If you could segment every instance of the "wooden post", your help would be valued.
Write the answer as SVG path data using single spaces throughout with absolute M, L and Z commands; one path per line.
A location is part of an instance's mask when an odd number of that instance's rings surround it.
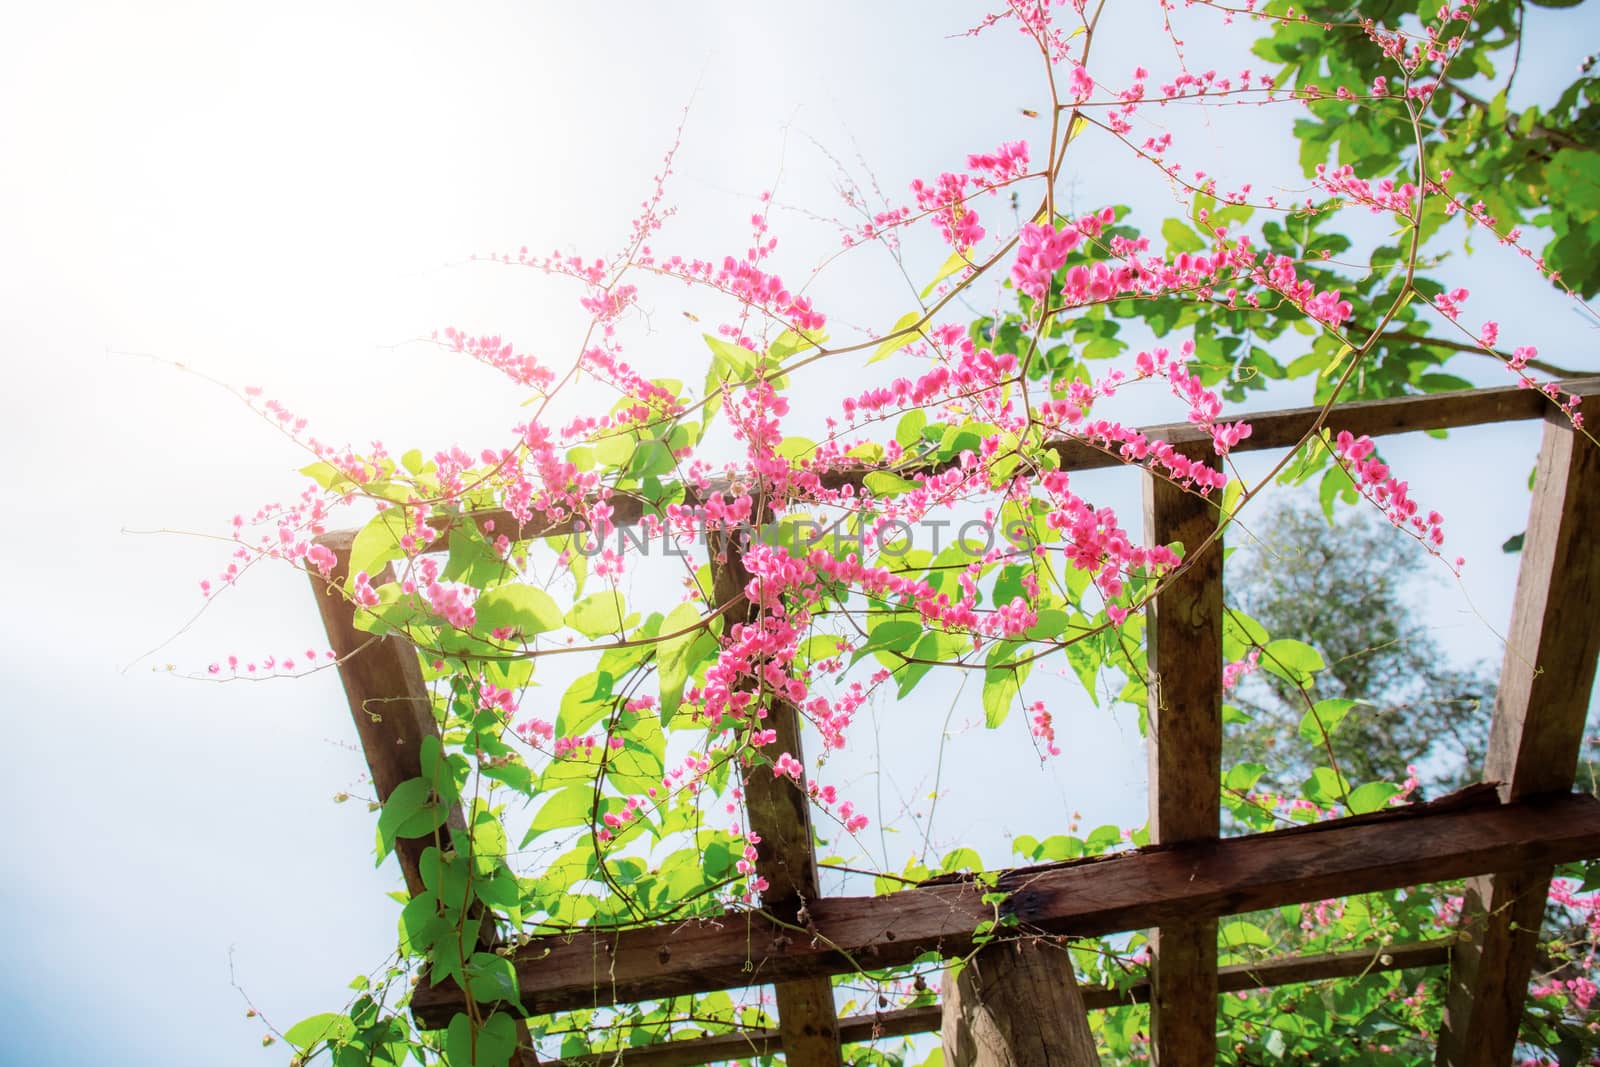
M 355 628 L 353 605 L 342 592 L 349 565 L 349 547 L 334 544 L 336 564 L 329 579 L 312 574 L 311 581 L 331 648 L 338 660 L 338 669 L 378 800 L 383 803 L 402 782 L 421 776 L 420 749 L 424 738 L 438 735 L 429 694 L 423 681 L 416 648 L 397 634 L 378 637 Z M 398 838 L 394 847 L 409 894 L 415 895 L 424 891 L 419 865 L 420 854 L 434 842 L 431 834 L 423 838 Z M 464 829 L 466 823 L 458 807 L 451 811 L 449 825 Z
M 808 907 L 818 900 L 820 892 L 809 803 L 804 780 L 775 775 L 769 766 L 746 766 L 742 778 L 749 828 L 761 837 L 755 871 L 769 883 L 761 895 L 763 909 L 780 922 L 802 928 L 810 925 Z M 825 976 L 774 984 L 778 1027 L 788 1067 L 843 1067 L 832 981 Z M 723 546 L 724 559 L 712 559 L 713 594 L 719 605 L 735 604 L 724 617 L 729 623 L 754 621 L 757 612 L 743 594 L 750 577 L 730 536 Z M 785 752 L 803 763 L 798 707 L 783 697 L 768 697 L 766 726 L 778 735 L 768 748 L 773 754 Z M 803 938 L 809 935 L 797 930 L 785 936 Z
M 1545 426 L 1484 774 L 1485 781 L 1497 782 L 1504 801 L 1569 790 L 1572 786 L 1600 648 L 1600 555 L 1593 537 L 1600 526 L 1600 449 L 1558 415 Z M 1444 1067 L 1511 1063 L 1552 876 L 1549 866 L 1476 877 L 1468 882 L 1461 922 L 1465 937 L 1453 956 L 1437 1062 Z
M 329 578 L 310 577 L 331 648 L 340 662 L 338 668 L 363 751 L 380 801 L 384 802 L 400 783 L 422 775 L 420 755 L 422 740 L 439 733 L 414 646 L 395 634 L 379 638 L 355 628 L 354 606 L 342 592 L 349 571 L 350 549 L 348 540 L 334 536 L 323 542 L 334 551 L 336 563 Z M 430 837 L 397 839 L 394 846 L 408 893 L 414 896 L 425 891 L 420 869 L 420 855 L 435 841 Z M 515 1019 L 517 1046 L 513 1062 L 519 1067 L 538 1067 L 538 1058 L 524 1019 Z M 479 945 L 487 945 L 493 935 L 493 919 L 480 907 L 474 909 L 479 919 Z M 449 811 L 446 828 L 465 828 L 465 818 L 458 803 Z
M 1217 528 L 1217 505 L 1153 474 L 1144 474 L 1146 540 L 1159 546 L 1181 541 L 1185 551 L 1183 572 L 1169 583 L 1147 610 L 1149 830 L 1152 845 L 1215 841 L 1220 829 L 1222 656 L 1222 556 L 1219 543 L 1200 549 Z M 1205 1067 L 1215 1062 L 1217 995 L 1217 922 L 1213 919 L 1164 924 L 1152 932 L 1151 1053 L 1156 1064 Z
M 979 950 L 957 971 L 947 968 L 943 985 L 941 1030 L 946 1067 L 1098 1067 L 1100 1062 L 1087 1020 L 1087 1009 L 1065 947 L 1048 941 L 1032 938 L 990 944 Z

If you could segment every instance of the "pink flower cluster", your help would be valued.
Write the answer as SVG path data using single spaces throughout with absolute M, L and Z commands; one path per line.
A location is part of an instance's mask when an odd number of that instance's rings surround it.
M 1419 188 L 1411 182 L 1396 183 L 1393 178 L 1384 178 L 1374 183 L 1357 177 L 1353 166 L 1347 165 L 1331 169 L 1324 164 L 1318 164 L 1314 183 L 1332 195 L 1368 206 L 1373 213 L 1391 212 L 1410 218 L 1414 217 L 1419 209 Z
M 437 560 L 432 557 L 422 557 L 417 563 L 421 587 L 430 609 L 435 614 L 442 617 L 453 627 L 464 630 L 469 629 L 476 623 L 476 617 L 473 603 L 478 592 L 469 586 L 454 582 L 441 582 L 438 577 L 440 568 Z M 417 583 L 408 579 L 401 587 L 408 593 L 416 590 Z
M 930 185 L 917 178 L 912 184 L 912 191 L 919 208 L 932 216 L 942 236 L 958 251 L 966 252 L 984 238 L 985 230 L 980 224 L 977 213 L 965 203 L 970 180 L 969 175 L 943 172 Z
M 1350 474 L 1360 492 L 1382 509 L 1395 527 L 1409 530 L 1436 554 L 1444 539 L 1441 516 L 1436 510 L 1419 515 L 1419 506 L 1409 495 L 1409 484 L 1392 476 L 1389 467 L 1377 458 L 1375 443 L 1367 436 L 1354 437 L 1349 431 L 1341 431 L 1336 437 L 1335 456 Z M 1465 561 L 1457 559 L 1457 566 Z
M 1024 223 L 1021 229 L 1017 258 L 1011 270 L 1011 277 L 1018 290 L 1038 301 L 1045 299 L 1049 294 L 1054 273 L 1064 265 L 1068 255 L 1081 243 L 1082 235 L 1074 228 L 1059 230 L 1047 224 Z
M 1252 648 L 1244 659 L 1225 664 L 1223 670 L 1223 690 L 1232 690 L 1246 676 L 1258 669 L 1261 650 L 1257 648 Z
M 472 337 L 453 327 L 443 330 L 444 344 L 452 351 L 467 355 L 500 371 L 517 384 L 543 391 L 555 383 L 555 372 L 541 364 L 535 357 L 515 352 L 511 343 L 495 335 Z

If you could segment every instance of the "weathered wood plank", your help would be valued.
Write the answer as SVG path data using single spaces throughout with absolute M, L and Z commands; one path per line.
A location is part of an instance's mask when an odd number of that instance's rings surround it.
M 1099 1067 L 1100 1061 L 1088 1024 L 1086 1006 L 1065 947 L 1042 939 L 1028 938 L 989 944 L 972 955 L 954 974 L 948 969 L 942 988 L 942 1040 L 946 1067 Z
M 1582 795 L 1534 798 L 1502 806 L 1491 790 L 1486 805 L 1448 797 L 1432 804 L 1210 843 L 1150 848 L 1100 859 L 1019 869 L 998 875 L 998 888 L 1010 895 L 1003 909 L 1029 931 L 1070 936 L 1092 936 L 1455 878 L 1510 868 L 1551 865 L 1600 855 L 1600 800 Z M 810 907 L 814 935 L 805 938 L 747 911 L 621 931 L 580 931 L 532 940 L 513 956 L 526 1009 L 534 1014 L 902 965 L 931 950 L 949 958 L 971 949 L 973 931 L 995 914 L 973 881 L 937 881 L 884 897 L 824 897 Z M 415 990 L 412 1004 L 418 1020 L 434 1026 L 460 1003 L 460 989 L 445 983 Z
M 745 765 L 741 774 L 749 828 L 760 838 L 755 872 L 768 883 L 761 895 L 762 909 L 774 918 L 797 928 L 809 924 L 808 906 L 821 896 L 811 817 L 803 770 L 798 780 L 775 774 L 769 766 Z M 842 1067 L 837 1014 L 830 977 L 816 976 L 775 984 L 774 995 L 786 1062 L 792 1067 Z M 743 593 L 750 578 L 735 544 L 724 544 L 725 556 L 712 560 L 713 594 L 719 606 L 732 605 L 724 617 L 731 622 L 755 623 L 758 614 Z M 777 735 L 766 751 L 774 757 L 784 752 L 804 764 L 799 709 L 783 696 L 775 694 L 764 700 L 767 727 Z
M 421 775 L 420 751 L 423 738 L 439 735 L 415 648 L 396 634 L 379 638 L 355 628 L 353 606 L 341 591 L 348 570 L 349 552 L 335 549 L 336 564 L 328 580 L 313 574 L 310 579 L 332 651 L 335 655 L 352 716 L 379 801 L 385 803 L 398 784 Z M 422 851 L 435 842 L 432 837 L 397 840 L 395 849 L 408 892 L 414 895 L 424 891 L 418 864 Z M 463 828 L 465 823 L 459 810 L 452 811 L 452 824 Z
M 1447 429 L 1543 418 L 1555 405 L 1536 391 L 1516 386 L 1359 402 L 1337 406 L 1329 419 L 1330 427 L 1375 437 L 1431 429 Z M 1322 412 L 1320 406 L 1241 414 L 1252 426 L 1252 435 L 1234 447 L 1235 453 L 1293 447 L 1309 432 Z M 490 510 L 467 516 L 434 517 L 429 524 L 441 530 L 470 519 L 482 528 L 492 523 L 492 534 L 505 534 L 518 541 L 573 532 L 574 520 L 536 521 L 523 526 L 508 511 Z M 1118 467 L 1122 460 L 1080 440 L 1066 439 L 1051 444 L 1066 471 Z M 1184 446 L 1201 446 L 1210 439 L 1190 423 L 1171 423 L 1142 428 L 1147 438 Z M 637 496 L 622 494 L 611 496 L 612 520 L 618 527 L 636 523 L 645 512 L 644 501 Z M 867 469 L 843 469 L 824 472 L 820 479 L 829 488 L 864 485 Z M 1600 395 L 1600 376 L 1564 381 L 1564 389 L 1582 396 Z M 348 548 L 356 531 L 331 531 L 317 540 L 333 548 Z M 729 487 L 726 481 L 712 481 L 708 493 L 721 493 Z M 427 551 L 445 551 L 449 547 L 445 540 L 436 540 Z
M 349 570 L 350 555 L 347 549 L 335 549 L 335 565 L 329 578 L 310 577 L 330 645 L 338 660 L 338 669 L 379 801 L 384 803 L 400 783 L 423 775 L 420 756 L 423 739 L 440 736 L 415 648 L 396 635 L 378 638 L 355 628 L 354 607 L 341 591 Z M 425 837 L 396 839 L 395 851 L 408 892 L 414 896 L 424 891 L 419 862 L 424 849 L 435 843 L 433 834 Z M 537 1067 L 539 1062 L 524 1020 L 515 1022 L 518 1047 L 514 1058 L 518 1067 Z M 493 920 L 479 908 L 474 913 L 480 923 L 479 944 L 488 945 L 493 939 Z M 458 804 L 451 807 L 446 827 L 465 828 L 465 818 Z
M 1147 737 L 1149 825 L 1152 844 L 1178 844 L 1216 839 L 1220 831 L 1223 591 L 1221 543 L 1200 548 L 1216 530 L 1219 510 L 1213 501 L 1185 491 L 1165 479 L 1148 474 L 1144 476 L 1145 539 L 1153 545 L 1183 544 L 1184 565 L 1147 608 Z M 1152 931 L 1151 1055 L 1154 1063 L 1206 1067 L 1215 1062 L 1217 995 L 1217 924 L 1215 918 L 1166 925 Z
M 1219 992 L 1228 993 L 1445 965 L 1449 962 L 1453 941 L 1437 941 L 1322 954 L 1280 957 L 1251 964 L 1232 964 L 1219 968 Z M 700 1038 L 689 1038 L 550 1062 L 546 1067 L 691 1067 L 728 1060 L 776 1054 L 783 1050 L 781 1037 L 775 1029 L 757 1029 Z M 932 1006 L 893 1010 L 843 1017 L 839 1022 L 841 1040 L 847 1044 L 935 1031 L 941 1028 L 942 1006 Z M 1080 987 L 1085 1008 L 1093 1012 L 1131 1003 L 1148 1003 L 1149 986 L 1138 982 L 1121 992 L 1104 986 L 1086 985 Z
M 1497 388 L 1363 401 L 1336 406 L 1328 417 L 1327 428 L 1376 437 L 1433 429 L 1448 429 L 1542 418 L 1556 409 L 1556 404 L 1535 390 L 1512 386 Z M 1251 436 L 1234 445 L 1234 453 L 1294 447 L 1311 431 L 1322 411 L 1320 405 L 1258 413 L 1229 414 L 1229 418 L 1241 418 L 1252 426 Z M 1152 426 L 1141 431 L 1150 439 L 1166 441 L 1178 447 L 1210 447 L 1210 435 L 1189 422 Z M 1111 466 L 1121 462 L 1078 442 L 1068 442 L 1057 448 L 1066 469 Z M 1600 376 L 1567 380 L 1563 387 L 1580 396 L 1600 395 Z
M 1219 993 L 1236 992 L 1445 965 L 1449 962 L 1453 942 L 1445 940 L 1334 953 L 1280 957 L 1251 964 L 1232 964 L 1219 968 Z M 550 1062 L 547 1067 L 682 1067 L 776 1054 L 784 1049 L 778 1031 L 769 1028 L 672 1041 Z M 847 1016 L 839 1020 L 841 1040 L 847 1044 L 935 1031 L 941 1028 L 942 1006 L 935 1005 Z M 1120 992 L 1106 986 L 1086 985 L 1080 987 L 1086 1010 L 1095 1011 L 1149 1000 L 1149 986 L 1141 981 Z
M 1565 422 L 1548 422 L 1545 427 L 1484 774 L 1487 781 L 1498 781 L 1505 800 L 1568 790 L 1573 784 L 1600 648 L 1600 554 L 1593 539 L 1600 526 L 1600 449 Z M 1468 882 L 1461 923 L 1472 936 L 1452 966 L 1436 1062 L 1449 1067 L 1510 1063 L 1520 1025 L 1552 874 L 1548 866 L 1518 870 L 1506 867 Z

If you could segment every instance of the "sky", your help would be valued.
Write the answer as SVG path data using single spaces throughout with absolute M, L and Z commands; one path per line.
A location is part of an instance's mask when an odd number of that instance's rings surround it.
M 183 677 L 230 653 L 256 659 L 325 645 L 304 577 L 268 568 L 200 612 L 199 582 L 225 563 L 228 518 L 296 492 L 304 455 L 212 383 L 257 384 L 307 418 L 322 438 L 432 448 L 492 441 L 519 418 L 520 394 L 421 340 L 447 325 L 503 334 L 551 356 L 570 354 L 581 322 L 571 287 L 471 258 L 527 246 L 604 254 L 618 244 L 681 120 L 683 144 L 666 188 L 678 211 L 659 244 L 689 255 L 742 249 L 759 193 L 773 189 L 781 267 L 801 278 L 836 251 L 840 170 L 903 201 L 907 186 L 1006 140 L 1043 138 L 1039 71 L 1014 30 L 961 38 L 983 9 L 962 3 L 734 5 L 86 3 L 0 8 L 0 343 L 6 495 L 0 543 L 11 589 L 0 642 L 10 683 L 2 714 L 14 758 L 4 786 L 17 822 L 0 896 L 0 930 L 15 960 L 0 978 L 0 1062 L 161 1064 L 282 1063 L 286 1050 L 254 1051 L 263 1029 L 245 1016 L 246 996 L 279 1027 L 343 1003 L 352 976 L 381 966 L 394 941 L 396 869 L 373 867 L 373 817 L 335 793 L 362 793 L 363 765 L 335 675 L 225 686 Z M 1064 711 L 1065 756 L 1039 771 L 1019 716 L 993 735 L 967 730 L 938 826 L 939 844 L 977 846 L 991 863 L 1006 862 L 1010 827 L 1142 822 L 1144 775 L 1136 724 L 1079 702 Z M 1512 425 L 1459 434 L 1449 450 L 1406 438 L 1385 446 L 1469 562 L 1461 584 L 1440 575 L 1418 594 L 1454 656 L 1497 660 L 1516 566 L 1497 546 L 1521 527 L 1538 428 Z M 882 741 L 832 769 L 892 817 L 927 793 L 948 699 L 924 688 L 910 707 L 874 708 L 868 724 Z M 1493 248 L 1459 268 L 1476 292 L 1472 311 L 1562 363 L 1597 370 L 1591 332 Z M 1189 156 L 1300 188 L 1283 112 L 1171 115 Z M 865 253 L 836 260 L 813 288 L 837 335 L 898 320 L 916 289 L 886 257 Z M 1171 198 L 1156 177 L 1087 139 L 1063 193 L 1075 207 L 1133 202 L 1155 226 Z M 1565 81 L 1594 40 L 1595 18 L 1531 11 L 1526 95 Z M 1117 3 L 1093 69 L 1111 79 L 1172 60 L 1144 6 Z M 704 365 L 694 333 L 669 295 L 635 329 L 635 361 L 663 374 Z M 1139 513 L 1134 479 L 1108 471 L 1075 484 L 1130 517 Z M 1195 21 L 1189 40 L 1243 64 L 1242 38 Z M 927 278 L 945 254 L 926 236 L 906 245 L 911 278 Z M 836 375 L 797 388 L 820 411 L 842 391 Z M 1463 370 L 1484 385 L 1504 381 L 1470 361 Z M 1136 422 L 1174 417 L 1158 404 Z

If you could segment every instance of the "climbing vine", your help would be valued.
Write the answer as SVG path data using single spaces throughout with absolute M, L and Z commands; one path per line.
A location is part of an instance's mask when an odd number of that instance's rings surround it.
M 825 870 L 863 891 L 890 893 L 941 873 L 982 870 L 977 853 L 912 847 L 899 865 L 865 842 L 875 806 L 830 775 L 830 757 L 854 744 L 862 709 L 881 702 L 974 699 L 989 728 L 1022 715 L 1033 744 L 1017 760 L 1052 760 L 1063 747 L 1044 673 L 1065 670 L 1096 702 L 1145 708 L 1144 609 L 1202 544 L 1147 544 L 1113 508 L 1095 505 L 1067 467 L 1093 453 L 1215 503 L 1221 535 L 1276 485 L 1312 484 L 1325 507 L 1374 506 L 1422 552 L 1457 570 L 1447 522 L 1366 439 L 1340 426 L 1340 402 L 1467 387 L 1453 368 L 1494 364 L 1580 423 L 1563 375 L 1505 324 L 1475 318 L 1448 258 L 1480 245 L 1506 245 L 1581 311 L 1600 286 L 1596 81 L 1585 72 L 1549 105 L 1510 105 L 1529 5 L 1518 3 L 1158 3 L 1170 33 L 1145 67 L 1113 72 L 1100 59 L 1104 2 L 1014 2 L 970 30 L 1002 36 L 1040 71 L 1039 137 L 984 146 L 877 207 L 852 194 L 834 270 L 884 251 L 925 285 L 866 332 L 837 326 L 779 254 L 772 199 L 763 195 L 744 250 L 666 249 L 671 153 L 618 251 L 604 257 L 519 250 L 494 260 L 572 288 L 588 319 L 573 350 L 473 327 L 442 327 L 429 343 L 496 369 L 527 403 L 522 421 L 473 445 L 434 451 L 330 446 L 282 403 L 247 388 L 239 396 L 312 453 L 299 498 L 234 519 L 235 557 L 203 590 L 217 596 L 265 560 L 305 569 L 349 601 L 361 631 L 414 644 L 441 737 L 423 743 L 420 777 L 396 787 L 375 818 L 379 856 L 420 837 L 422 891 L 401 898 L 395 958 L 355 982 L 353 1002 L 282 1030 L 296 1063 L 505 1065 L 518 1041 L 510 950 L 533 935 L 652 923 L 764 906 L 763 842 L 746 814 L 747 780 L 788 781 L 808 799 Z M 1440 1025 L 1441 982 L 1423 972 L 1395 971 L 1353 980 L 1227 995 L 1218 1019 L 1223 1063 L 1329 1062 L 1335 1048 L 1374 1064 L 1418 1062 Z M 1223 637 L 1229 687 L 1268 671 L 1305 699 L 1299 738 L 1316 767 L 1295 796 L 1262 792 L 1263 761 L 1224 767 L 1222 803 L 1232 831 L 1376 811 L 1414 796 L 1416 775 L 1355 782 L 1339 771 L 1338 724 L 1361 701 L 1318 697 L 1319 650 L 1229 608 Z M 1282 953 L 1382 947 L 1452 934 L 1460 897 L 1447 886 L 1351 897 L 1224 921 L 1224 965 Z M 1548 947 L 1523 1029 L 1527 1053 L 1568 1064 L 1595 1055 L 1596 882 L 1570 868 L 1550 896 L 1564 935 Z M 759 990 L 533 1016 L 526 1028 L 544 1056 L 586 1053 L 770 1023 Z M 1270 194 L 1181 162 L 1187 147 L 1159 117 L 1179 108 L 1291 110 L 1305 189 Z M 1228 405 L 1297 379 L 1325 406 L 1316 429 L 1265 478 L 1246 479 L 1230 456 L 1252 430 Z M 1068 209 L 1062 176 L 1088 164 L 1157 172 L 1175 194 L 1170 211 L 1113 203 Z M 847 1012 L 936 1003 L 940 960 L 838 979 Z M 1012 840 L 1017 864 L 1072 859 L 1144 843 L 1144 830 L 1071 828 Z M 1138 934 L 1072 943 L 1080 977 L 1122 990 L 1144 977 L 1148 947 Z M 1191 58 L 1173 19 L 1249 40 L 1261 67 L 1224 75 Z M 458 981 L 476 1003 L 440 1031 L 419 1032 L 406 1011 L 412 982 Z M 1094 1016 L 1109 1063 L 1145 1057 L 1148 1009 L 1131 1003 Z M 641 328 L 645 313 L 690 300 L 705 328 L 690 352 Z M 1183 449 L 1134 429 L 1155 398 L 1179 406 L 1205 446 Z M 296 674 L 326 660 L 218 661 L 214 677 Z M 852 1050 L 853 1062 L 900 1063 L 919 1046 L 884 1042 Z M 918 266 L 901 238 L 934 231 L 948 258 Z M 805 753 L 783 744 L 774 712 L 787 707 L 804 721 Z M 360 531 L 341 547 L 321 535 L 351 524 Z

